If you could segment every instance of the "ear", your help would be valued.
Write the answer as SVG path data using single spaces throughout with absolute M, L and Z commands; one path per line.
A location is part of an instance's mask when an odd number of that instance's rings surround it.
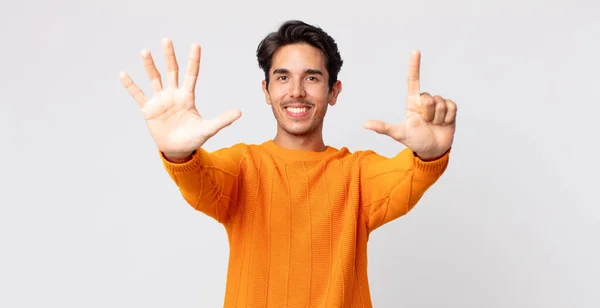
M 330 92 L 329 96 L 329 104 L 330 106 L 334 106 L 337 102 L 338 95 L 339 95 L 342 90 L 342 84 L 339 80 L 335 82 Z
M 266 102 L 269 105 L 271 105 L 271 100 L 270 95 L 268 91 L 266 82 L 264 79 L 262 82 L 262 90 L 265 96 Z

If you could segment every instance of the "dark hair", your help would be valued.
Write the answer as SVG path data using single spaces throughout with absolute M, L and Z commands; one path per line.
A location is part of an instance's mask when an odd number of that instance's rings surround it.
M 330 90 L 337 79 L 338 75 L 343 63 L 336 43 L 333 38 L 320 28 L 298 20 L 291 20 L 283 23 L 278 30 L 267 35 L 259 44 L 256 52 L 259 67 L 264 70 L 267 86 L 269 82 L 269 74 L 272 64 L 272 58 L 274 53 L 278 48 L 289 44 L 300 43 L 306 43 L 321 50 L 325 56 L 325 65 L 329 75 L 328 83 Z

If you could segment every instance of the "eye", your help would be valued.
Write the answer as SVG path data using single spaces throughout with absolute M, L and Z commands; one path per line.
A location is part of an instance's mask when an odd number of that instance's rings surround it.
M 280 76 L 276 79 L 279 80 L 283 81 L 287 80 L 287 76 L 282 76 L 284 75 Z
M 318 78 L 314 76 L 310 76 L 306 78 L 310 81 L 316 82 L 317 80 L 318 82 Z

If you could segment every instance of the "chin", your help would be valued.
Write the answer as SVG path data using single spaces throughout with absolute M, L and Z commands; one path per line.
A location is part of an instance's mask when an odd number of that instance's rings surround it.
M 317 121 L 308 121 L 303 123 L 295 122 L 289 123 L 280 123 L 280 127 L 287 133 L 294 136 L 304 136 L 311 135 L 316 133 L 320 125 Z
M 303 136 L 311 134 L 313 130 L 308 127 L 300 127 L 297 125 L 281 125 L 282 129 L 287 133 L 294 136 Z

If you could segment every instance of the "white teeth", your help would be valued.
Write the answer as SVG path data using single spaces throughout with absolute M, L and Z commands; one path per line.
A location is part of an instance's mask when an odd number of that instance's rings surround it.
M 289 107 L 286 109 L 293 113 L 303 113 L 307 111 L 309 109 L 305 107 L 301 108 L 295 108 Z

